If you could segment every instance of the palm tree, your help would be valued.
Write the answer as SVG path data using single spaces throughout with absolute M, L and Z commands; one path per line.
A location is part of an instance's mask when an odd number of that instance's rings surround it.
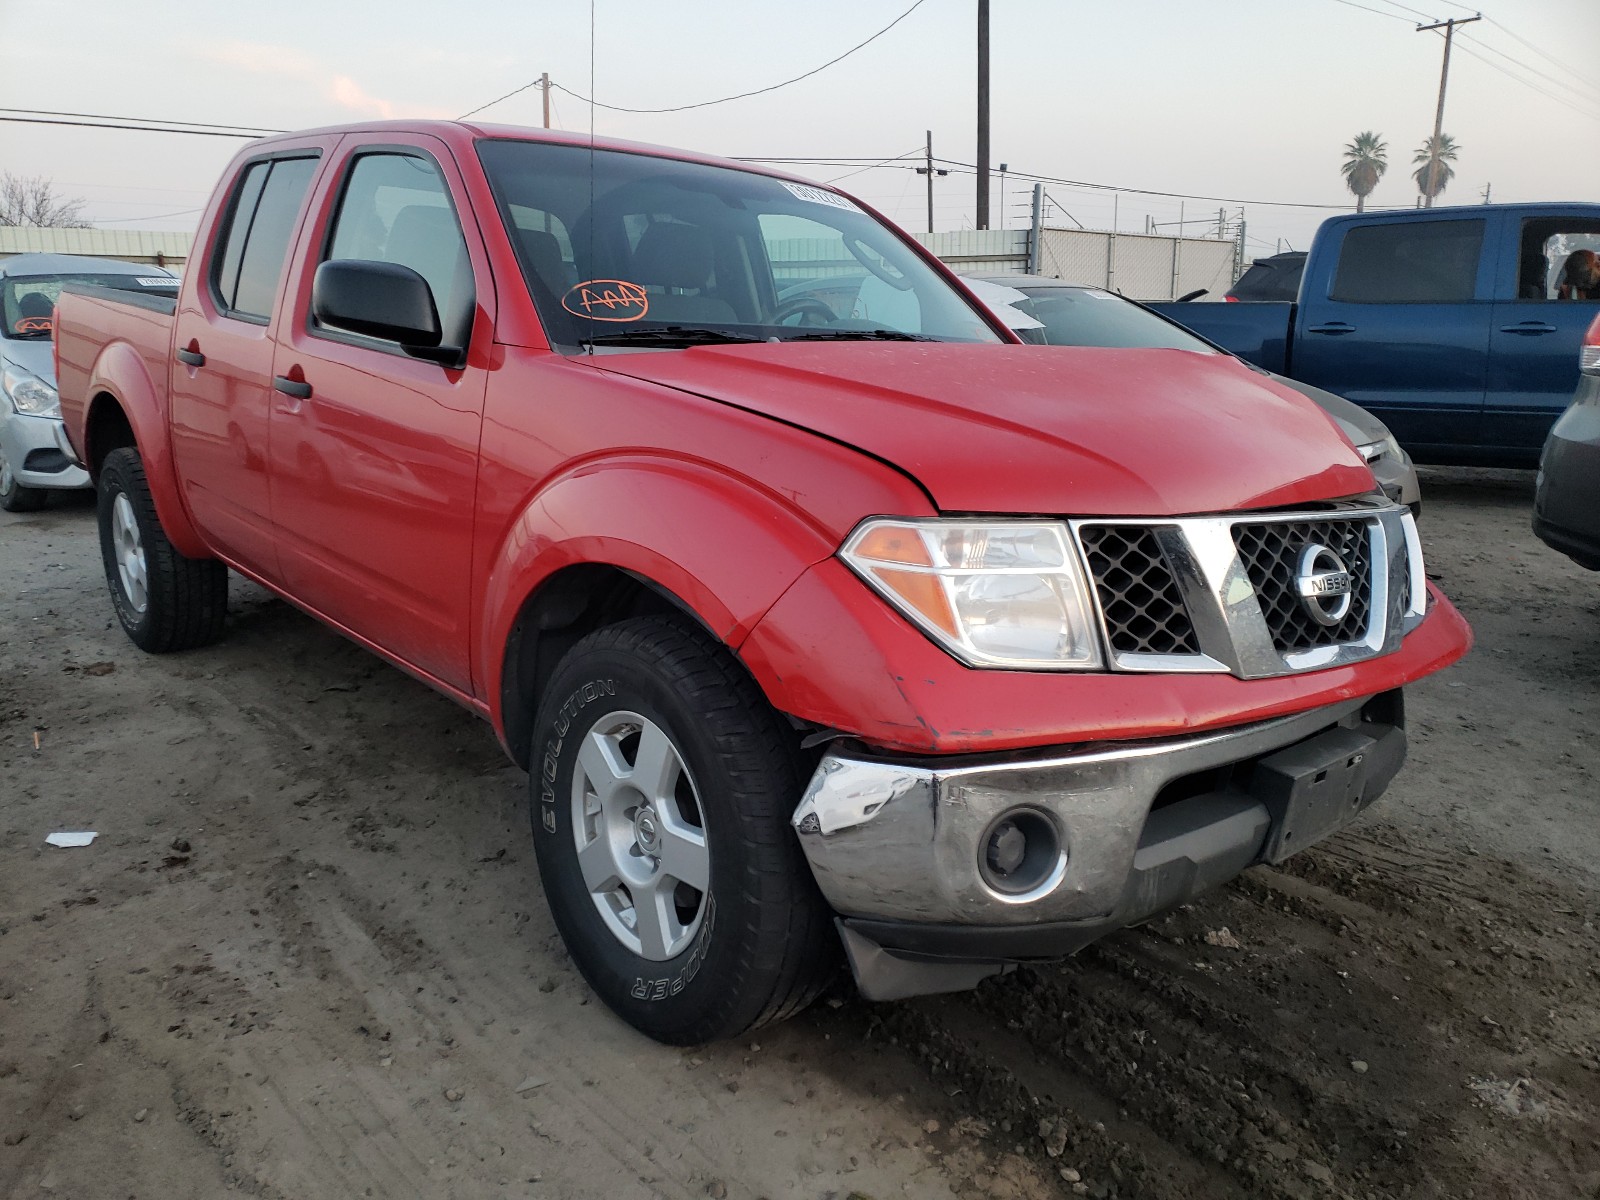
M 1378 134 L 1368 131 L 1360 133 L 1344 150 L 1345 161 L 1341 168 L 1349 189 L 1357 198 L 1357 213 L 1364 211 L 1364 203 L 1387 168 L 1386 145 Z
M 1435 137 L 1429 136 L 1414 155 L 1413 162 L 1417 167 L 1413 175 L 1426 206 L 1431 207 L 1434 199 L 1443 191 L 1455 172 L 1451 165 L 1456 159 L 1460 147 L 1450 135 L 1440 134 L 1435 147 Z

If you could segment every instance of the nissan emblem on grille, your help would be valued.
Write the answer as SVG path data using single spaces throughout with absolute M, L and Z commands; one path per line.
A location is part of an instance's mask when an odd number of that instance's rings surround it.
M 1306 545 L 1299 555 L 1296 573 L 1296 586 L 1302 605 L 1309 616 L 1321 625 L 1330 627 L 1339 623 L 1349 612 L 1353 599 L 1352 578 L 1344 562 L 1332 549 L 1320 544 Z

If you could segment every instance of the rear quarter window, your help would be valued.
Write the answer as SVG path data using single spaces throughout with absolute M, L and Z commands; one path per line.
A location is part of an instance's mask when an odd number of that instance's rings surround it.
M 1352 228 L 1344 236 L 1330 298 L 1337 301 L 1374 304 L 1467 302 L 1474 299 L 1484 231 L 1482 219 L 1386 223 Z

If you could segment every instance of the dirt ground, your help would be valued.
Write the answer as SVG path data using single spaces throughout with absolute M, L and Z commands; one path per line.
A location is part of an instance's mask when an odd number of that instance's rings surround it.
M 1476 626 L 1479 647 L 1467 662 L 1411 691 L 1412 762 L 1363 823 L 1278 869 L 1257 868 L 1213 898 L 1049 968 L 993 980 L 971 995 L 869 1006 L 844 988 L 802 1018 L 744 1041 L 683 1052 L 647 1043 L 595 1002 L 564 956 L 542 902 L 527 833 L 523 779 L 475 719 L 279 602 L 236 581 L 228 640 L 213 649 L 160 659 L 136 652 L 113 622 L 86 503 L 0 521 L 0 1196 L 194 1200 L 235 1192 L 291 1200 L 343 1197 L 778 1198 L 1305 1197 L 1600 1197 L 1600 580 L 1544 548 L 1528 532 L 1530 475 L 1429 471 L 1423 524 L 1430 568 Z M 97 829 L 90 848 L 47 848 L 48 832 Z

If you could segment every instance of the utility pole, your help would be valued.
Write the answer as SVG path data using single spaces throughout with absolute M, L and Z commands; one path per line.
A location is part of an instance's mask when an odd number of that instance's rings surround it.
M 987 229 L 989 225 L 990 83 L 989 70 L 989 0 L 978 0 L 977 57 L 977 170 L 976 225 L 977 229 Z
M 1485 188 L 1482 193 L 1483 203 L 1488 205 L 1491 201 L 1492 182 L 1486 184 Z
M 927 220 L 929 233 L 934 232 L 934 190 L 933 185 L 935 176 L 947 176 L 949 172 L 945 169 L 935 169 L 932 151 L 932 137 L 931 130 L 926 132 L 925 155 L 925 167 L 915 169 L 917 173 L 927 175 Z
M 1425 178 L 1430 188 L 1434 184 L 1439 167 L 1439 151 L 1451 48 L 1454 27 L 1482 20 L 1480 14 L 1471 18 L 1451 19 L 1427 25 L 1419 25 L 1416 31 L 1428 31 L 1445 28 L 1445 36 L 1441 77 L 1433 136 L 1430 146 L 1430 157 Z M 1434 197 L 1429 190 L 1424 193 L 1424 207 L 1432 207 Z
M 541 74 L 541 89 L 543 101 L 543 128 L 550 129 L 551 111 L 550 82 L 548 71 Z
M 1036 183 L 1033 190 L 1032 209 L 1027 270 L 1029 274 L 1037 275 L 1041 272 L 1044 193 L 1044 184 Z

